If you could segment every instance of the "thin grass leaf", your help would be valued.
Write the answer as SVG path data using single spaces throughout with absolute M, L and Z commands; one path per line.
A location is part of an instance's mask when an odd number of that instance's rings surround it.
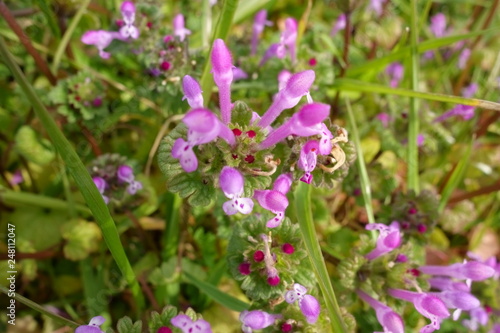
M 225 40 L 229 33 L 238 4 L 238 0 L 225 0 L 223 6 L 222 11 L 218 20 L 212 40 L 210 44 L 210 47 L 203 71 L 202 78 L 201 76 L 200 84 L 202 88 L 204 100 L 209 101 L 212 89 L 214 83 L 212 78 L 210 74 L 211 66 L 210 56 L 212 51 L 213 41 L 217 39 L 221 39 Z
M 357 163 L 359 171 L 360 177 L 361 189 L 364 203 L 369 223 L 375 223 L 375 220 L 373 210 L 371 192 L 371 186 L 361 146 L 358 130 L 355 119 L 349 99 L 346 99 L 346 103 L 348 116 L 349 119 L 350 131 L 349 131 L 351 139 L 354 143 L 356 149 L 357 155 Z M 376 236 L 374 232 L 371 234 Z
M 187 272 L 183 272 L 183 275 L 187 282 L 192 284 L 197 287 L 201 291 L 211 298 L 216 302 L 234 311 L 241 312 L 248 309 L 251 305 L 221 291 L 215 286 L 206 282 L 200 280 L 195 277 Z
M 9 205 L 24 205 L 32 207 L 34 206 L 42 208 L 45 208 L 57 210 L 70 210 L 69 203 L 63 200 L 44 196 L 42 195 L 24 192 L 18 192 L 6 189 L 0 189 L 0 201 L 5 203 Z M 75 204 L 73 208 L 78 212 L 85 215 L 91 215 L 90 209 L 83 205 L 79 204 Z
M 121 243 L 117 229 L 108 209 L 87 170 L 71 145 L 52 118 L 36 93 L 20 69 L 14 61 L 3 39 L 0 36 L 0 55 L 3 59 L 5 64 L 11 71 L 19 85 L 32 105 L 36 115 L 49 135 L 56 149 L 60 155 L 79 189 L 92 214 L 102 231 L 104 239 L 113 257 L 127 282 L 131 288 L 132 293 L 136 301 L 138 310 L 142 309 L 145 305 L 144 298 L 137 280 Z
M 55 53 L 54 58 L 51 69 L 53 73 L 57 73 L 62 56 L 72 37 L 74 31 L 91 1 L 92 0 L 83 0 L 77 12 L 71 21 L 60 42 Z
M 251 1 L 242 1 L 239 3 L 234 16 L 234 23 L 238 24 L 239 23 L 240 23 L 247 18 L 274 1 L 275 0 L 253 0 Z
M 37 0 L 38 5 L 41 10 L 46 18 L 49 27 L 56 38 L 59 39 L 61 38 L 61 33 L 58 23 L 57 25 L 56 17 L 50 7 L 46 0 Z
M 419 171 L 418 148 L 419 116 L 419 103 L 418 99 L 414 97 L 410 97 L 410 108 L 408 117 L 409 125 L 408 131 L 407 156 L 407 182 L 408 190 L 413 190 L 417 195 L 419 192 Z M 419 66 L 418 39 L 419 38 L 418 21 L 417 0 L 411 0 L 411 28 L 410 32 L 411 54 L 411 88 L 414 92 L 418 89 L 419 77 Z
M 456 166 L 452 174 L 446 184 L 441 194 L 440 202 L 438 208 L 440 214 L 443 212 L 446 205 L 453 192 L 458 186 L 461 182 L 468 166 L 469 165 L 472 148 L 474 141 L 474 135 L 465 153 L 461 158 L 459 162 Z
M 60 323 L 64 325 L 70 326 L 71 328 L 75 328 L 80 325 L 70 320 L 47 310 L 42 306 L 22 296 L 15 292 L 13 298 L 23 304 L 38 312 L 43 314 L 49 317 L 55 321 Z M 0 286 L 0 291 L 6 295 L 10 297 L 10 292 L 5 286 Z
M 342 317 L 338 303 L 330 279 L 321 250 L 317 235 L 315 231 L 311 207 L 311 186 L 300 181 L 295 193 L 295 207 L 306 250 L 324 298 L 329 316 L 332 324 L 333 332 L 338 333 L 347 332 Z
M 354 65 L 349 68 L 345 74 L 349 77 L 354 77 L 366 74 L 367 72 L 374 71 L 378 71 L 393 62 L 407 58 L 411 55 L 412 50 L 411 45 L 400 49 L 397 51 L 385 56 L 369 61 L 364 62 L 358 65 Z M 426 51 L 433 50 L 453 44 L 459 41 L 489 33 L 499 32 L 500 27 L 496 27 L 459 35 L 445 37 L 426 41 L 419 43 L 417 49 L 419 54 L 425 53 Z
M 401 96 L 412 97 L 429 100 L 474 106 L 480 108 L 498 111 L 500 111 L 500 104 L 494 102 L 457 96 L 436 93 L 422 92 L 400 88 L 392 88 L 387 86 L 379 85 L 351 79 L 338 79 L 329 87 L 337 90 L 344 91 L 366 92 L 375 93 L 397 95 Z

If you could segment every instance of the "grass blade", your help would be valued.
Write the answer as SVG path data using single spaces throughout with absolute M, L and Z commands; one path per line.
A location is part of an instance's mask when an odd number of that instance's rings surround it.
M 113 257 L 127 282 L 131 288 L 134 297 L 136 301 L 138 310 L 144 307 L 144 299 L 138 282 L 136 278 L 121 242 L 117 229 L 108 209 L 87 170 L 71 145 L 53 120 L 38 96 L 20 69 L 14 61 L 3 39 L 0 36 L 0 55 L 3 59 L 5 64 L 10 70 L 21 88 L 26 95 L 32 106 L 37 116 L 50 137 L 56 149 L 65 163 L 68 169 L 93 215 L 95 219 L 102 231 L 104 239 Z
M 350 135 L 353 142 L 356 148 L 357 156 L 357 163 L 359 171 L 360 177 L 361 189 L 365 206 L 366 211 L 369 223 L 375 223 L 375 220 L 373 210 L 371 192 L 371 187 L 361 146 L 358 130 L 355 119 L 349 99 L 346 99 L 346 104 L 350 127 Z M 376 236 L 375 232 L 371 234 Z
M 75 328 L 80 325 L 72 321 L 47 310 L 42 306 L 22 296 L 17 293 L 14 293 L 14 299 L 36 311 L 45 315 L 49 317 L 55 321 L 73 328 Z M 5 286 L 0 286 L 0 291 L 6 295 L 10 294 L 9 290 Z
M 240 23 L 251 15 L 255 13 L 273 1 L 274 0 L 254 0 L 250 1 L 244 1 L 240 2 L 237 8 L 234 18 L 234 22 L 236 23 Z
M 328 273 L 317 236 L 315 231 L 311 207 L 311 186 L 300 181 L 295 194 L 295 205 L 297 216 L 307 253 L 320 286 L 326 305 L 329 317 L 332 323 L 333 332 L 338 333 L 347 332 L 345 327 L 337 300 Z
M 465 153 L 461 158 L 446 184 L 441 194 L 440 202 L 438 208 L 438 212 L 441 214 L 444 210 L 449 199 L 454 191 L 462 180 L 468 165 L 470 161 L 470 158 L 474 141 L 474 137 L 473 137 Z
M 480 108 L 498 111 L 500 111 L 500 104 L 494 102 L 457 96 L 436 93 L 422 92 L 401 88 L 392 88 L 388 86 L 379 85 L 351 79 L 337 79 L 330 88 L 342 91 L 343 90 L 347 91 L 364 92 L 398 95 L 401 96 L 412 97 L 429 100 L 474 106 Z
M 234 311 L 241 312 L 248 309 L 250 305 L 249 304 L 221 291 L 215 286 L 213 285 L 198 279 L 192 275 L 187 272 L 183 272 L 183 275 L 187 282 L 191 283 L 216 302 Z
M 419 192 L 419 171 L 418 148 L 417 140 L 419 129 L 419 103 L 418 99 L 414 97 L 410 97 L 410 108 L 408 118 L 409 121 L 407 151 L 407 180 L 408 190 L 413 190 L 417 195 Z M 410 32 L 411 54 L 411 88 L 414 92 L 418 89 L 419 75 L 419 68 L 418 37 L 419 33 L 418 28 L 418 23 L 417 0 L 411 0 L 411 28 Z
M 80 21 L 83 15 L 91 1 L 92 0 L 83 0 L 81 4 L 79 5 L 80 7 L 75 15 L 71 21 L 60 42 L 57 48 L 51 68 L 53 73 L 57 73 L 58 68 L 63 54 L 71 38 L 76 27 Z
M 208 102 L 210 98 L 211 93 L 214 82 L 210 74 L 211 66 L 210 56 L 212 51 L 213 43 L 214 39 L 221 39 L 225 40 L 229 33 L 238 4 L 238 0 L 225 0 L 223 6 L 222 11 L 218 20 L 212 40 L 210 44 L 210 48 L 207 59 L 205 62 L 205 64 L 200 82 L 202 88 L 204 101 Z

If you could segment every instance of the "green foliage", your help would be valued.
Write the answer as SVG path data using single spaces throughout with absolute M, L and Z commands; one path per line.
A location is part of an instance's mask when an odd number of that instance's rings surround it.
M 97 250 L 102 236 L 99 227 L 94 223 L 89 222 L 80 219 L 76 219 L 64 224 L 61 229 L 61 235 L 66 242 L 63 249 L 66 258 L 76 261 L 84 259 L 91 253 Z
M 50 142 L 44 138 L 40 138 L 37 134 L 35 130 L 28 126 L 22 126 L 17 132 L 15 138 L 16 145 L 16 149 L 23 157 L 32 162 L 40 165 L 44 165 L 49 163 L 54 160 L 55 156 L 54 148 Z
M 118 320 L 117 327 L 118 333 L 141 333 L 142 331 L 142 321 L 138 321 L 134 322 L 129 317 L 125 317 Z

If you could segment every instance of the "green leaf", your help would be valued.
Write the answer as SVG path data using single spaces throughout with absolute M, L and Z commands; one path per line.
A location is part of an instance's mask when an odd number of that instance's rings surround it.
M 343 322 L 341 312 L 329 276 L 314 227 L 314 223 L 312 217 L 311 204 L 310 197 L 311 189 L 310 185 L 300 182 L 295 192 L 295 206 L 296 212 L 306 249 L 315 274 L 318 281 L 326 304 L 328 315 L 332 322 L 332 326 L 335 332 L 341 333 L 346 332 L 346 328 Z
M 61 230 L 63 238 L 67 241 L 63 249 L 66 258 L 76 261 L 85 259 L 90 253 L 97 250 L 102 236 L 99 227 L 94 223 L 80 219 L 76 219 L 69 222 L 62 226 Z
M 194 285 L 211 298 L 216 302 L 234 311 L 241 312 L 248 309 L 250 305 L 234 297 L 219 290 L 217 287 L 205 282 L 198 279 L 194 276 L 187 272 L 183 272 L 183 276 L 185 277 L 186 281 Z
M 132 321 L 129 317 L 124 317 L 119 320 L 117 324 L 117 328 L 119 333 L 142 333 L 142 321 L 136 321 L 134 324 Z
M 39 8 L 41 9 L 47 20 L 48 24 L 49 27 L 56 38 L 58 39 L 61 37 L 61 33 L 54 14 L 46 0 L 37 0 Z
M 28 126 L 22 126 L 17 132 L 15 138 L 16 146 L 16 150 L 24 157 L 28 160 L 32 162 L 40 165 L 44 165 L 49 163 L 55 158 L 55 154 L 54 149 L 50 142 L 45 139 L 39 137 L 35 131 Z
M 155 311 L 154 310 L 151 314 L 151 319 L 149 323 L 149 327 L 153 332 L 157 332 L 161 327 L 170 327 L 171 325 L 171 319 L 177 315 L 177 308 L 176 308 L 172 306 L 165 306 L 162 311 L 161 314 Z
M 238 24 L 261 9 L 275 1 L 276 0 L 255 0 L 251 1 L 241 1 L 238 5 L 236 11 L 234 15 L 234 22 Z

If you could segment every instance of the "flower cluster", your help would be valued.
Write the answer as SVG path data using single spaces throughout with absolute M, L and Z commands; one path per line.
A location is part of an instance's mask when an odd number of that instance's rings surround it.
M 263 66 L 270 58 L 275 57 L 282 59 L 286 56 L 287 52 L 289 54 L 292 64 L 295 64 L 297 58 L 296 51 L 297 30 L 298 28 L 297 21 L 293 18 L 287 18 L 285 21 L 285 28 L 281 34 L 279 43 L 275 43 L 269 46 L 259 64 L 259 66 Z M 263 14 L 259 12 L 256 17 L 255 21 L 263 22 L 262 17 Z M 262 26 L 261 22 L 258 26 Z M 264 22 L 266 22 L 264 16 Z

